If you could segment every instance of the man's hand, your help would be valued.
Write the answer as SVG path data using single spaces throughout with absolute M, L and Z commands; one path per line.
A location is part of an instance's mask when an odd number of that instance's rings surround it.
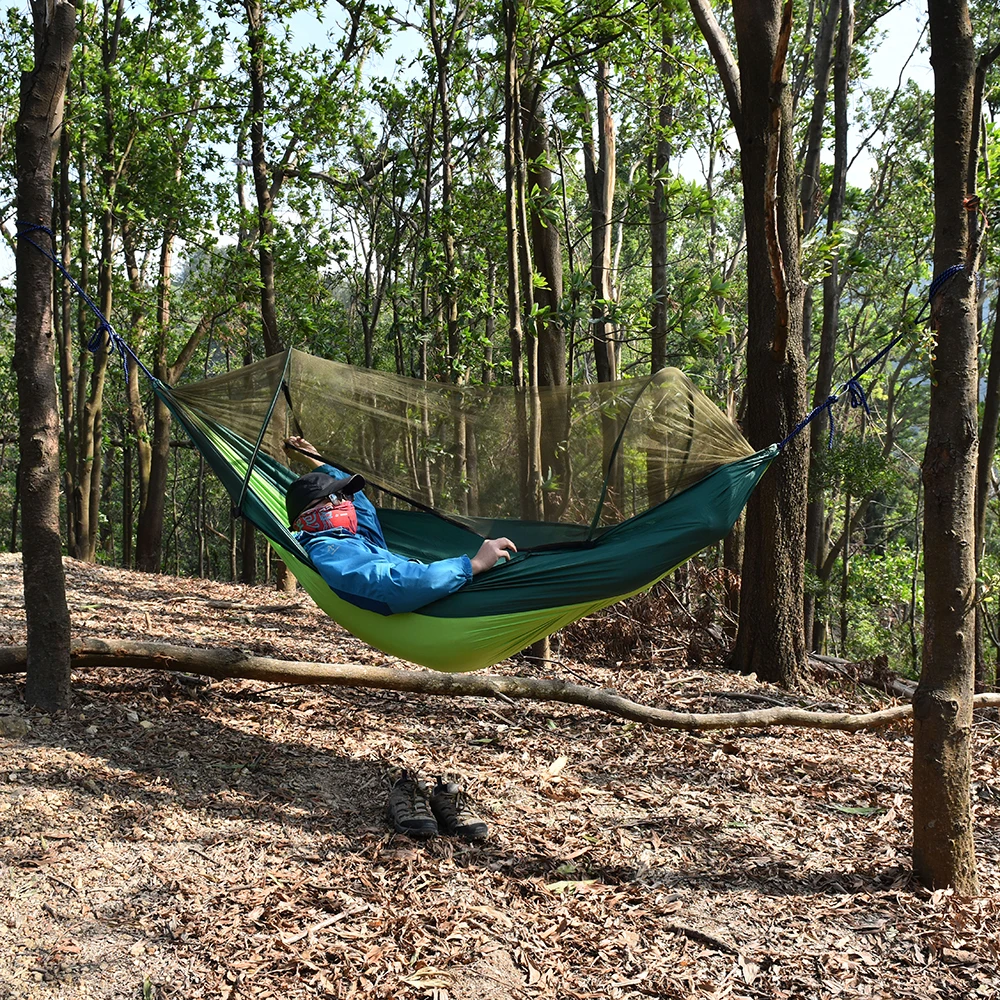
M 471 559 L 473 575 L 493 568 L 500 559 L 506 560 L 510 558 L 511 554 L 517 551 L 515 544 L 509 539 L 505 537 L 498 539 L 488 539 L 484 541 L 476 555 Z
M 299 436 L 291 436 L 285 439 L 284 445 L 286 452 L 291 452 L 291 457 L 297 457 L 314 468 L 318 467 L 324 464 L 320 459 L 316 457 L 317 451 L 315 447 L 303 437 Z M 306 452 L 310 454 L 301 454 L 301 452 Z

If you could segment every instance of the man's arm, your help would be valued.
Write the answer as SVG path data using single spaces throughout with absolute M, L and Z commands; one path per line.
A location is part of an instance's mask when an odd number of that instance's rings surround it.
M 473 575 L 483 572 L 492 568 L 501 560 L 508 561 L 513 553 L 517 552 L 516 547 L 510 539 L 503 537 L 499 539 L 488 539 L 484 541 L 476 555 L 471 559 L 472 571 Z
M 471 561 L 466 555 L 424 563 L 410 561 L 385 549 L 375 549 L 357 536 L 333 539 L 318 535 L 305 537 L 304 543 L 306 550 L 323 579 L 338 596 L 360 607 L 383 614 L 393 614 L 414 611 L 459 589 L 472 579 Z
M 297 456 L 313 469 L 325 464 L 318 455 L 314 446 L 303 437 L 299 436 L 291 436 L 285 439 L 284 446 L 286 453 Z

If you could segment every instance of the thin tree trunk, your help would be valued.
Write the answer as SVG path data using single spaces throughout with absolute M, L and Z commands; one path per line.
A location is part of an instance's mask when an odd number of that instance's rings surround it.
M 67 282 L 60 282 L 58 298 L 61 311 L 61 321 L 59 325 L 59 378 L 64 456 L 63 482 L 66 501 L 66 544 L 69 551 L 75 551 L 75 526 L 72 500 L 74 489 L 73 457 L 75 453 L 75 427 L 74 364 L 75 344 L 71 288 Z M 60 135 L 60 168 L 59 201 L 61 259 L 65 270 L 71 270 L 71 217 L 72 195 L 70 172 L 72 153 L 68 128 L 64 127 Z M 72 74 L 67 78 L 67 102 L 71 97 Z
M 266 104 L 265 57 L 265 29 L 263 17 L 263 6 L 260 0 L 244 0 L 248 23 L 249 58 L 248 63 L 251 97 L 250 108 L 251 161 L 257 204 L 261 318 L 265 352 L 269 356 L 281 352 L 282 348 L 277 329 L 273 254 L 271 250 L 271 238 L 273 231 L 273 200 L 269 181 L 264 132 Z
M 661 8 L 660 14 L 662 18 L 659 75 L 661 94 L 656 123 L 657 132 L 652 162 L 652 191 L 649 204 L 651 256 L 651 287 L 653 303 L 651 321 L 651 372 L 655 373 L 666 366 L 666 347 L 668 323 L 667 282 L 668 277 L 667 260 L 669 175 L 672 152 L 671 138 L 675 112 L 672 94 L 672 80 L 675 68 L 673 21 L 666 10 Z
M 981 436 L 977 461 L 975 522 L 976 540 L 977 593 L 979 589 L 979 565 L 985 551 L 986 537 L 986 510 L 990 489 L 991 466 L 996 449 L 998 426 L 1000 419 L 1000 312 L 1000 293 L 994 300 L 993 315 L 993 326 L 990 342 L 990 354 L 984 398 L 984 407 Z M 982 600 L 978 599 L 976 605 L 976 681 L 977 689 L 988 682 L 986 663 L 983 648 L 983 616 L 985 612 Z
M 837 39 L 834 88 L 835 94 L 834 127 L 834 166 L 827 220 L 827 234 L 842 220 L 846 191 L 848 123 L 848 77 L 853 41 L 853 0 L 834 0 L 824 21 L 820 40 L 825 41 L 828 22 L 839 15 L 840 23 Z M 823 284 L 823 313 L 813 405 L 819 405 L 828 398 L 832 390 L 840 301 L 839 260 L 834 256 Z M 806 510 L 806 558 L 815 570 L 824 559 L 825 521 L 825 504 L 822 492 L 815 488 Z M 810 427 L 810 455 L 816 455 L 827 446 L 827 429 L 822 420 L 814 420 Z M 815 596 L 810 593 L 804 596 L 804 619 L 807 649 L 811 648 L 814 629 Z M 816 184 L 804 176 L 802 191 L 803 210 L 812 214 L 820 193 Z M 808 336 L 811 329 L 811 294 L 805 296 L 803 336 Z M 806 214 L 804 232 L 808 233 L 812 226 L 810 218 Z M 809 164 L 818 179 L 818 150 L 815 165 Z M 824 69 L 828 80 L 829 70 L 828 64 Z M 825 101 L 826 86 L 822 93 Z
M 975 565 L 975 471 L 977 459 L 977 401 L 978 379 L 975 276 L 980 248 L 969 228 L 965 200 L 968 190 L 968 164 L 977 136 L 973 119 L 975 63 L 974 38 L 966 0 L 928 0 L 932 62 L 935 81 L 934 147 L 935 275 L 959 263 L 965 267 L 941 287 L 932 305 L 932 324 L 938 332 L 926 446 L 922 470 L 925 499 L 924 533 L 925 615 L 922 672 L 914 700 L 913 779 L 913 861 L 916 874 L 927 888 L 953 888 L 964 896 L 978 895 L 970 790 L 975 653 L 974 632 Z
M 26 703 L 51 711 L 66 707 L 70 700 L 70 625 L 62 560 L 59 506 L 59 419 L 55 377 L 52 302 L 52 266 L 27 240 L 20 240 L 15 251 L 17 276 L 14 366 L 17 380 L 20 460 L 18 474 L 22 516 L 24 595 L 27 626 L 27 660 Z M 53 171 L 75 35 L 75 5 L 67 2 L 33 2 L 34 68 L 21 74 L 19 115 L 16 127 L 17 218 L 22 225 L 51 227 L 53 219 Z
M 445 276 L 441 293 L 447 340 L 446 374 L 449 382 L 459 381 L 460 352 L 454 226 L 452 147 L 452 133 L 448 74 L 450 61 L 456 36 L 464 20 L 464 11 L 460 3 L 456 3 L 454 15 L 447 31 L 443 33 L 438 22 L 438 8 L 436 0 L 430 0 L 428 11 L 431 38 L 435 56 L 437 95 L 441 128 L 441 171 L 443 230 L 441 237 L 444 254 Z
M 591 218 L 591 276 L 594 298 L 592 313 L 594 348 L 598 381 L 609 382 L 617 378 L 617 363 L 614 324 L 608 314 L 614 299 L 612 284 L 612 216 L 615 192 L 616 168 L 616 153 L 614 127 L 610 109 L 609 68 L 606 62 L 598 61 L 595 84 L 597 99 L 596 129 L 597 135 L 596 150 L 593 134 L 585 135 L 583 140 L 585 175 Z M 582 86 L 577 83 L 578 93 L 582 94 Z
M 85 462 L 82 452 L 81 434 L 83 426 L 83 414 L 86 401 L 87 373 L 92 363 L 91 356 L 85 347 L 81 346 L 77 368 L 73 410 L 74 424 L 65 441 L 67 475 L 70 479 L 66 499 L 68 528 L 67 537 L 68 551 L 76 557 L 79 553 L 77 527 L 83 516 L 81 475 Z M 91 210 L 89 175 L 89 149 L 87 141 L 87 130 L 82 130 L 77 145 L 78 210 L 79 216 L 78 266 L 79 284 L 87 291 L 90 286 L 90 266 L 91 242 L 89 221 Z M 86 344 L 85 328 L 93 319 L 81 296 L 77 301 L 77 317 L 78 339 Z M 87 77 L 81 71 L 78 86 L 82 101 L 87 97 Z M 81 54 L 86 57 L 87 47 L 84 43 Z
M 131 569 L 133 558 L 133 534 L 134 528 L 133 505 L 133 494 L 134 486 L 132 462 L 132 445 L 128 430 L 123 424 L 121 434 L 123 440 L 122 453 L 122 464 L 123 468 L 122 481 L 122 564 L 124 569 Z
M 502 6 L 505 34 L 505 89 L 504 93 L 505 137 L 505 218 L 507 241 L 507 290 L 508 320 L 513 386 L 523 386 L 523 333 L 521 319 L 519 262 L 519 230 L 517 204 L 517 138 L 519 130 L 517 72 L 518 15 L 519 7 L 515 0 L 503 0 Z M 521 469 L 522 482 L 526 476 Z
M 101 155 L 101 171 L 103 182 L 100 234 L 101 240 L 97 299 L 101 314 L 110 318 L 113 298 L 112 258 L 114 249 L 115 209 L 117 186 L 123 164 L 119 162 L 115 122 L 114 96 L 112 90 L 112 72 L 117 58 L 124 13 L 124 0 L 104 0 L 101 35 L 102 78 L 101 83 L 101 105 L 103 117 L 103 147 Z M 104 386 L 109 355 L 105 336 L 92 356 L 89 393 L 82 406 L 78 405 L 77 461 L 76 490 L 78 505 L 74 554 L 81 560 L 94 561 L 98 536 L 100 495 L 101 437 Z

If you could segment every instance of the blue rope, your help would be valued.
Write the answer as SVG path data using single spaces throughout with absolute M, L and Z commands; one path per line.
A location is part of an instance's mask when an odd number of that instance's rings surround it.
M 793 429 L 778 445 L 779 451 L 818 416 L 825 411 L 829 420 L 829 447 L 832 448 L 835 430 L 834 425 L 833 407 L 846 391 L 852 409 L 862 407 L 870 417 L 871 412 L 865 392 L 859 379 L 881 361 L 907 335 L 905 330 L 895 337 L 842 385 L 838 391 L 832 394 L 822 403 L 817 406 L 802 420 Z M 941 287 L 949 280 L 964 269 L 964 265 L 954 265 L 947 269 L 934 279 L 930 286 L 927 299 L 914 322 L 914 326 L 918 325 Z
M 87 348 L 95 354 L 105 342 L 106 337 L 109 352 L 117 353 L 121 357 L 127 385 L 129 372 L 128 365 L 130 357 L 151 381 L 156 381 L 155 377 L 146 367 L 125 341 L 117 332 L 92 299 L 53 252 L 43 247 L 30 237 L 30 233 L 41 232 L 47 235 L 55 244 L 55 234 L 51 229 L 43 225 L 17 221 L 17 237 L 31 244 L 57 268 L 98 319 L 98 326 L 94 334 L 87 343 Z

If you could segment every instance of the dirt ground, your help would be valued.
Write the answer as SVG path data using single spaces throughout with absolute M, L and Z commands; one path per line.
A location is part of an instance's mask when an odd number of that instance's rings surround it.
M 444 699 L 373 691 L 229 682 L 109 668 L 77 673 L 73 710 L 52 719 L 24 709 L 21 678 L 0 677 L 0 1000 L 373 997 L 496 1000 L 531 998 L 993 998 L 1000 995 L 1000 729 L 995 712 L 976 714 L 974 781 L 980 897 L 920 890 L 910 875 L 909 727 L 856 735 L 781 730 L 690 735 L 640 726 L 566 706 Z M 347 636 L 301 596 L 99 568 L 66 560 L 75 635 L 239 648 L 280 658 L 400 665 Z M 498 671 L 556 675 L 616 689 L 634 699 L 676 709 L 728 711 L 781 702 L 839 709 L 890 703 L 856 690 L 795 697 L 730 673 L 705 656 L 686 616 L 660 611 L 652 648 L 634 646 L 625 614 L 588 624 L 565 639 L 561 664 L 506 662 Z M 390 831 L 382 814 L 389 781 L 398 767 L 461 777 L 490 826 L 490 837 L 477 846 L 441 837 L 420 845 Z M 0 556 L 0 642 L 24 643 L 20 559 Z

